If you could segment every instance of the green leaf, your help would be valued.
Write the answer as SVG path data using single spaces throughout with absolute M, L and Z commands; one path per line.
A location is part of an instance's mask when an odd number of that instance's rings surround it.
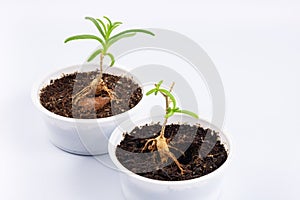
M 165 118 L 168 118 L 172 116 L 173 114 L 174 116 L 174 112 L 173 109 L 170 109 L 168 113 L 167 111 L 167 115 L 166 113 Z
M 87 61 L 90 62 L 91 61 L 97 56 L 101 53 L 102 53 L 103 50 L 101 49 L 97 49 L 99 50 L 94 51 L 90 57 L 89 57 Z
M 159 81 L 156 85 L 155 83 L 155 86 L 157 90 L 158 91 L 160 87 L 163 82 L 163 80 Z
M 115 23 L 111 26 L 108 25 L 108 31 L 106 36 L 107 38 L 105 39 L 109 39 L 109 38 L 113 30 L 119 26 L 121 23 L 122 25 L 121 21 L 120 23 Z
M 99 19 L 95 19 L 102 25 L 102 27 L 104 30 L 105 36 L 107 34 L 107 30 L 105 25 L 103 21 Z
M 105 34 L 102 29 L 97 20 L 91 17 L 85 17 L 85 19 L 89 20 L 94 23 L 95 27 L 96 26 L 100 33 L 103 37 L 104 38 L 105 38 Z
M 155 92 L 156 92 L 157 89 L 155 88 L 150 90 L 146 93 L 146 97 L 147 96 Z
M 131 30 L 127 30 L 119 33 L 110 38 L 109 40 L 113 40 L 115 38 L 121 36 L 119 35 L 123 35 L 129 33 L 143 33 L 148 34 L 154 36 L 155 34 L 149 31 L 141 29 L 129 29 Z
M 199 118 L 198 115 L 193 112 L 186 110 L 175 110 L 174 112 L 182 113 L 188 115 L 189 115 L 197 119 Z
M 112 26 L 112 22 L 111 21 L 108 17 L 104 16 L 102 17 L 104 18 L 108 21 L 110 26 Z
M 159 84 L 156 84 L 157 89 L 159 89 L 159 88 L 163 82 L 163 80 L 162 80 L 157 83 Z
M 63 42 L 66 43 L 70 41 L 84 39 L 91 39 L 96 40 L 102 44 L 103 47 L 104 45 L 104 43 L 102 39 L 96 36 L 87 34 L 82 34 L 84 35 L 78 35 L 72 36 L 68 38 Z
M 107 45 L 107 49 L 108 48 L 115 43 L 120 40 L 124 38 L 131 37 L 135 35 L 137 33 L 132 33 L 130 34 L 121 35 L 118 37 L 114 38 L 114 39 L 109 41 Z
M 110 33 L 119 26 L 121 25 L 119 24 L 113 24 L 113 26 L 111 26 L 111 32 Z
M 167 90 L 163 89 L 162 90 L 160 87 L 159 92 L 161 92 L 166 95 L 171 99 L 173 105 L 173 109 L 177 108 L 176 107 L 176 100 L 174 96 Z
M 162 79 L 161 81 L 160 81 L 156 84 L 155 85 L 156 89 L 155 94 L 156 96 L 158 92 L 163 81 Z
M 110 53 L 106 53 L 106 55 L 108 55 L 110 57 L 111 61 L 110 67 L 112 67 L 114 65 L 115 61 L 114 56 Z
M 121 22 L 114 22 L 113 25 L 121 25 L 123 23 Z

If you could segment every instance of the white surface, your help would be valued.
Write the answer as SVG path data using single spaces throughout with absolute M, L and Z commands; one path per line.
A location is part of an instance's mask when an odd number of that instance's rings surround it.
M 88 199 L 123 199 L 117 175 L 111 170 L 103 166 L 92 158 L 72 155 L 61 151 L 50 144 L 45 133 L 45 127 L 30 100 L 30 91 L 35 78 L 57 69 L 75 64 L 82 63 L 86 56 L 83 52 L 91 52 L 95 47 L 93 42 L 76 42 L 65 45 L 62 40 L 73 34 L 95 31 L 94 27 L 82 18 L 87 15 L 96 16 L 107 15 L 125 22 L 124 27 L 154 27 L 171 29 L 185 34 L 200 44 L 208 53 L 216 65 L 223 80 L 227 101 L 227 108 L 225 129 L 232 134 L 235 150 L 233 161 L 225 180 L 221 200 L 285 199 L 294 200 L 299 199 L 300 169 L 299 142 L 300 82 L 299 78 L 300 26 L 300 1 L 285 0 L 265 1 L 252 0 L 238 1 L 188 1 L 118 1 L 86 1 L 79 3 L 72 1 L 31 1 L 1 1 L 0 12 L 1 29 L 0 34 L 1 71 L 0 76 L 1 83 L 0 116 L 0 199 L 26 200 L 47 199 L 79 200 Z M 205 109 L 206 101 L 202 105 L 204 118 L 209 118 L 209 109 Z M 123 66 L 136 62 L 124 59 Z

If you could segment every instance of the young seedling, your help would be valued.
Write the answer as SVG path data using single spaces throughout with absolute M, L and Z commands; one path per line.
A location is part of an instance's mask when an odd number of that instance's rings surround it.
M 146 93 L 147 96 L 151 94 L 155 94 L 156 95 L 159 93 L 163 95 L 165 99 L 166 106 L 165 111 L 164 121 L 159 135 L 155 138 L 147 140 L 142 150 L 143 151 L 147 150 L 154 151 L 156 148 L 158 152 L 162 163 L 166 163 L 169 157 L 170 158 L 171 158 L 175 163 L 180 170 L 182 175 L 186 172 L 185 171 L 175 156 L 170 150 L 170 148 L 172 148 L 179 151 L 181 151 L 174 147 L 173 147 L 168 144 L 170 142 L 165 136 L 165 129 L 168 119 L 176 113 L 180 113 L 189 115 L 195 118 L 198 118 L 198 115 L 190 111 L 186 110 L 182 110 L 177 107 L 177 105 L 175 97 L 171 93 L 175 83 L 174 84 L 174 81 L 170 87 L 169 91 L 160 87 L 163 81 L 158 82 L 160 83 L 155 84 L 155 88 L 152 89 Z
M 131 37 L 137 33 L 141 33 L 148 34 L 154 36 L 152 32 L 146 30 L 140 29 L 132 29 L 123 31 L 116 34 L 112 36 L 113 31 L 120 25 L 123 23 L 119 22 L 112 22 L 108 17 L 104 16 L 104 20 L 92 18 L 93 17 L 85 17 L 85 19 L 89 20 L 95 25 L 98 30 L 100 34 L 99 36 L 89 34 L 85 34 L 72 36 L 66 39 L 64 43 L 75 40 L 84 40 L 82 39 L 96 40 L 100 44 L 100 48 L 94 51 L 88 59 L 88 62 L 92 61 L 95 57 L 100 56 L 100 69 L 99 73 L 93 81 L 86 87 L 73 96 L 73 103 L 78 104 L 79 102 L 81 106 L 87 105 L 92 99 L 86 99 L 82 101 L 85 97 L 93 92 L 95 93 L 95 96 L 103 91 L 107 92 L 109 97 L 99 97 L 95 98 L 95 108 L 96 106 L 99 108 L 103 107 L 106 103 L 115 98 L 112 90 L 108 88 L 106 84 L 103 79 L 103 61 L 105 56 L 109 57 L 111 61 L 110 66 L 113 66 L 115 62 L 115 58 L 112 54 L 108 52 L 109 48 L 118 41 L 124 38 Z

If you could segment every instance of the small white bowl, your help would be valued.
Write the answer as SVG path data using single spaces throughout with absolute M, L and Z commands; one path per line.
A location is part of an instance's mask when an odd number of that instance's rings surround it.
M 168 124 L 173 123 L 194 125 L 195 124 L 199 124 L 204 128 L 209 128 L 220 133 L 221 142 L 225 147 L 228 153 L 228 158 L 220 167 L 211 173 L 201 177 L 189 180 L 179 181 L 163 181 L 146 178 L 138 175 L 130 171 L 120 163 L 116 156 L 116 146 L 122 141 L 124 132 L 130 133 L 135 127 L 153 123 L 162 122 L 162 117 L 149 118 L 142 120 L 134 120 L 134 123 L 129 123 L 125 122 L 115 129 L 110 138 L 109 142 L 108 151 L 111 159 L 118 169 L 120 175 L 122 190 L 125 198 L 129 200 L 147 200 L 160 199 L 181 200 L 185 199 L 192 200 L 198 200 L 202 199 L 209 200 L 215 200 L 219 197 L 222 179 L 226 169 L 231 159 L 232 152 L 231 143 L 227 135 L 226 135 L 219 129 L 206 121 L 192 118 L 187 116 L 179 115 L 174 115 L 169 120 Z
M 82 65 L 78 65 L 65 68 L 57 71 L 49 75 L 33 86 L 32 93 L 32 101 L 41 114 L 49 130 L 50 141 L 56 146 L 68 152 L 81 155 L 98 155 L 107 153 L 108 144 L 108 140 L 112 132 L 120 123 L 134 115 L 138 112 L 142 100 L 134 107 L 128 111 L 117 115 L 105 118 L 89 119 L 78 119 L 61 116 L 51 112 L 41 105 L 40 100 L 40 92 L 42 88 L 49 84 L 51 80 L 59 78 L 64 74 L 69 74 L 77 71 L 82 72 L 92 71 L 97 69 L 98 65 L 92 64 L 86 64 Z M 129 77 L 131 78 L 142 87 L 139 81 L 134 76 L 123 70 L 114 66 L 105 69 L 104 72 L 110 74 Z

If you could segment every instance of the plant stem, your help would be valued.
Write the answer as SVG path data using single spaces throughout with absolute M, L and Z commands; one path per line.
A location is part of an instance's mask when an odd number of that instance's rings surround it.
M 165 117 L 164 120 L 164 122 L 163 122 L 160 134 L 161 139 L 162 138 L 164 138 L 165 129 L 168 119 L 168 117 Z M 165 96 L 166 108 L 166 113 L 167 115 L 167 111 L 169 107 L 170 101 L 169 102 L 169 97 L 167 95 L 163 94 L 164 98 Z M 170 87 L 169 92 L 171 92 L 175 84 L 173 81 Z
M 100 78 L 99 76 L 100 80 L 101 80 L 103 76 L 103 62 L 104 56 L 102 52 L 100 55 L 100 75 L 99 73 Z
M 160 136 L 158 137 L 164 138 L 165 129 L 167 122 L 168 118 L 165 117 L 164 122 L 161 129 Z

